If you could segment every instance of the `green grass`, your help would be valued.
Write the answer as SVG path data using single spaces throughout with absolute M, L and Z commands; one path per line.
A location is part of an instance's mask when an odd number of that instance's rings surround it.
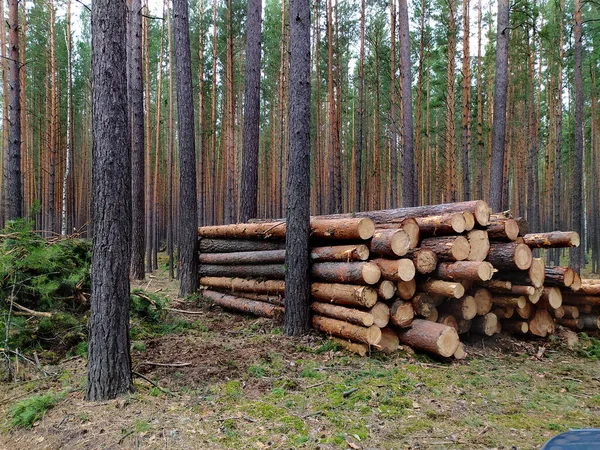
M 11 408 L 9 413 L 12 427 L 30 428 L 45 415 L 47 411 L 51 409 L 55 406 L 65 397 L 65 393 L 49 393 L 25 399 L 17 403 Z

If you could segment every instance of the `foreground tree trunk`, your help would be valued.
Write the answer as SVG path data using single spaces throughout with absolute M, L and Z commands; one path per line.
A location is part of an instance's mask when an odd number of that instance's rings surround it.
M 498 212 L 502 210 L 503 200 L 502 195 L 506 124 L 506 113 L 508 82 L 508 55 L 509 21 L 509 7 L 508 0 L 498 0 L 497 34 L 496 39 L 496 73 L 494 93 L 494 102 L 492 140 L 492 154 L 490 180 L 489 199 L 490 206 L 494 212 Z
M 133 0 L 131 4 L 129 34 L 130 56 L 129 65 L 130 106 L 130 118 L 132 142 L 132 238 L 131 277 L 136 280 L 142 280 L 145 276 L 144 263 L 145 241 L 145 189 L 144 154 L 145 143 L 144 126 L 144 117 L 142 63 L 142 11 L 141 0 Z
M 249 0 L 248 5 L 246 38 L 247 42 L 246 53 L 246 66 L 243 147 L 242 151 L 243 157 L 242 183 L 241 190 L 241 214 L 240 221 L 245 223 L 248 219 L 257 217 L 258 162 L 259 137 L 260 103 L 261 50 L 261 22 L 262 0 Z
M 86 399 L 93 401 L 106 400 L 133 391 L 129 337 L 129 271 L 131 251 L 131 164 L 127 104 L 126 51 L 126 0 L 94 0 L 92 8 L 93 143 L 93 171 L 92 175 L 94 228 L 91 277 L 92 287 L 88 360 L 88 378 Z
M 8 23 L 9 29 L 9 82 L 10 86 L 9 99 L 9 121 L 10 125 L 9 132 L 8 161 L 6 187 L 6 197 L 8 204 L 7 219 L 15 219 L 23 216 L 22 205 L 21 164 L 21 123 L 20 118 L 21 114 L 20 93 L 19 43 L 18 24 L 18 0 L 9 0 L 8 4 L 9 8 L 9 19 Z M 2 16 L 1 20 L 5 20 Z
M 287 185 L 287 204 L 286 269 L 285 282 L 286 288 L 285 333 L 291 337 L 307 333 L 310 323 L 309 237 L 310 223 L 310 44 L 310 9 L 308 0 L 290 0 L 290 66 L 289 89 L 289 167 Z
M 173 0 L 173 22 L 175 46 L 176 68 L 176 82 L 178 113 L 178 128 L 180 163 L 179 231 L 178 236 L 178 272 L 180 280 L 180 295 L 185 296 L 190 294 L 197 290 L 198 286 L 197 227 L 197 205 L 196 182 L 195 147 L 194 112 L 192 85 L 191 60 L 188 13 L 188 0 Z

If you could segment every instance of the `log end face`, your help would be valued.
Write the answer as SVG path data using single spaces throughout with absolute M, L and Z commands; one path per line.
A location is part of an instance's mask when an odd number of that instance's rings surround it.
M 451 253 L 453 258 L 457 261 L 461 261 L 467 259 L 471 251 L 471 247 L 468 240 L 463 236 L 458 236 L 453 243 Z
M 505 232 L 507 237 L 510 241 L 514 241 L 518 238 L 519 232 L 519 226 L 516 220 L 512 219 L 513 218 L 508 218 L 505 222 Z
M 488 281 L 492 278 L 495 271 L 495 270 L 492 264 L 484 261 L 480 263 L 477 269 L 477 273 L 479 277 L 482 281 Z
M 368 284 L 371 285 L 378 283 L 381 277 L 381 271 L 377 265 L 369 262 L 370 263 L 365 263 L 362 269 L 362 273 L 364 281 Z
M 416 273 L 416 269 L 413 261 L 407 258 L 403 258 L 398 261 L 398 272 L 399 276 L 402 281 L 409 281 L 414 279 Z
M 515 247 L 514 260 L 516 267 L 521 270 L 525 270 L 529 269 L 532 264 L 533 260 L 531 249 L 525 244 L 520 243 Z
M 380 342 L 382 337 L 382 333 L 380 328 L 374 325 L 373 325 L 368 328 L 367 333 L 367 339 L 369 344 L 372 345 L 376 345 Z
M 372 238 L 374 234 L 375 230 L 375 225 L 372 219 L 366 218 L 362 218 L 358 224 L 358 233 L 361 239 L 366 240 Z
M 490 220 L 491 210 L 486 202 L 482 200 L 477 200 L 474 210 L 474 215 L 476 220 L 478 224 L 482 226 L 486 226 L 490 225 Z
M 402 230 L 398 230 L 393 236 L 391 242 L 391 248 L 393 253 L 398 256 L 404 256 L 408 251 L 410 247 L 410 237 L 406 232 Z
M 466 220 L 464 216 L 464 214 L 461 214 L 457 213 L 452 216 L 451 221 L 451 226 L 454 231 L 459 234 L 464 232 L 466 229 L 467 223 L 466 225 Z
M 437 343 L 437 347 L 439 351 L 440 356 L 449 357 L 453 355 L 456 351 L 460 344 L 459 336 L 456 330 L 452 327 L 446 326 L 438 338 Z
M 368 246 L 364 245 L 365 244 L 361 244 L 356 246 L 356 253 L 359 259 L 359 260 L 364 261 L 368 260 L 370 253 Z

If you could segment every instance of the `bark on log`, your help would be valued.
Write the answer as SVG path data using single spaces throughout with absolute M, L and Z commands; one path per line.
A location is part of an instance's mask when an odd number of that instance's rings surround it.
M 406 258 L 411 259 L 415 266 L 416 272 L 423 274 L 427 274 L 432 272 L 436 269 L 438 261 L 437 255 L 433 250 L 422 248 L 415 248 L 417 249 L 412 249 L 406 254 Z
M 509 307 L 516 308 L 524 308 L 527 303 L 527 300 L 525 296 L 501 295 L 493 295 L 492 299 L 492 303 L 503 308 Z
M 389 300 L 393 298 L 396 293 L 396 285 L 392 281 L 386 280 L 382 280 L 379 284 L 377 291 L 379 297 L 385 300 Z
M 332 303 L 340 305 L 365 307 L 366 308 L 371 308 L 377 303 L 377 291 L 370 287 L 345 284 L 329 283 L 312 283 L 311 288 L 311 296 L 315 299 L 321 302 Z
M 388 354 L 395 352 L 399 347 L 399 339 L 397 333 L 389 327 L 381 329 L 382 337 L 380 341 L 374 348 L 378 351 Z
M 277 319 L 282 319 L 284 311 L 282 307 L 263 302 L 245 299 L 214 291 L 208 290 L 203 290 L 201 294 L 202 296 L 210 299 L 216 304 L 224 308 L 268 318 Z
M 524 318 L 522 319 L 527 319 L 531 318 L 534 313 L 535 308 L 534 308 L 532 304 L 528 302 L 523 308 L 516 308 L 515 311 L 519 317 Z
M 414 279 L 407 281 L 399 281 L 397 284 L 397 292 L 399 297 L 404 300 L 409 300 L 415 295 L 416 289 L 416 281 Z
M 400 328 L 409 327 L 413 321 L 414 315 L 414 311 L 412 303 L 400 300 L 395 301 L 390 309 L 390 319 L 391 323 Z
M 347 245 L 333 246 L 315 247 L 311 249 L 310 257 L 313 262 L 341 262 L 364 261 L 368 260 L 370 253 L 368 247 L 362 243 L 357 245 Z
M 472 261 L 483 261 L 487 258 L 489 251 L 490 247 L 490 243 L 487 232 L 484 230 L 473 230 L 467 233 L 467 237 L 470 247 L 469 256 L 468 254 L 467 260 Z
M 235 292 L 235 296 L 247 299 L 269 303 L 280 306 L 284 306 L 284 300 L 281 295 L 263 294 L 259 294 L 241 291 L 237 291 L 239 292 Z M 232 292 L 227 290 L 214 288 L 210 290 L 213 290 L 227 294 L 231 294 Z
M 436 307 L 434 300 L 427 293 L 423 292 L 419 292 L 414 295 L 410 301 L 412 304 L 415 314 L 425 317 L 430 316 L 432 312 Z
M 543 287 L 539 288 L 534 288 L 534 292 L 533 294 L 528 296 L 529 301 L 533 304 L 537 304 L 543 292 Z
M 582 279 L 580 289 L 575 293 L 578 295 L 596 295 L 600 296 L 600 280 L 588 279 Z
M 435 272 L 435 276 L 441 279 L 453 281 L 471 280 L 478 281 L 487 281 L 491 279 L 495 271 L 493 266 L 489 262 L 465 261 L 459 261 L 451 263 L 449 262 L 439 264 Z
M 381 257 L 388 257 L 395 258 L 403 256 L 409 251 L 410 245 L 410 239 L 407 233 L 401 229 L 376 229 L 374 234 L 368 245 L 370 252 Z
M 398 334 L 400 342 L 413 348 L 430 352 L 445 357 L 449 357 L 453 355 L 460 343 L 458 335 L 455 329 L 438 323 L 420 319 L 415 319 L 411 328 L 399 331 Z
M 200 285 L 216 288 L 227 289 L 233 291 L 240 291 L 251 292 L 261 294 L 285 294 L 285 285 L 283 281 L 275 280 L 257 281 L 259 280 L 248 280 L 240 278 L 222 277 L 200 277 Z
M 479 316 L 473 319 L 471 325 L 470 331 L 474 333 L 479 334 L 490 336 L 496 334 L 498 327 L 498 320 L 497 316 L 493 313 L 489 313 L 484 316 Z
M 557 319 L 556 322 L 562 326 L 569 328 L 575 331 L 580 331 L 584 329 L 584 322 L 582 318 L 577 318 L 579 319 Z
M 493 279 L 483 282 L 478 282 L 477 285 L 483 286 L 492 292 L 510 293 L 512 290 L 512 281 L 500 280 Z
M 444 313 L 440 313 L 437 320 L 437 323 L 445 325 L 450 327 L 454 329 L 457 333 L 458 335 L 458 325 L 457 320 L 453 315 Z
M 569 287 L 573 284 L 575 277 L 575 273 L 573 269 L 569 267 L 563 266 L 557 266 L 553 267 L 545 267 L 545 284 L 549 285 Z
M 440 280 L 431 279 L 422 283 L 418 284 L 418 289 L 421 291 L 434 294 L 437 294 L 448 297 L 460 298 L 464 296 L 465 288 L 459 283 L 455 282 L 451 282 Z
M 351 324 L 347 322 L 317 315 L 312 316 L 312 323 L 314 328 L 322 332 L 339 337 L 371 345 L 378 344 L 381 339 L 381 331 L 377 326 L 364 327 Z
M 248 265 L 215 265 L 203 264 L 199 266 L 199 273 L 201 277 L 228 277 L 251 278 L 258 278 L 276 280 L 283 280 L 285 277 L 285 268 L 283 264 Z
M 526 270 L 530 268 L 533 259 L 531 250 L 527 245 L 518 243 L 495 243 L 490 246 L 490 250 L 487 259 L 495 267 L 499 269 L 520 270 Z
M 570 305 L 579 306 L 590 305 L 594 307 L 600 307 L 600 296 L 587 295 L 563 294 L 563 303 Z
M 582 321 L 583 325 L 583 329 L 588 330 L 596 330 L 600 329 L 600 317 L 596 314 L 580 314 L 579 319 L 580 320 Z
M 460 261 L 465 260 L 469 256 L 470 248 L 469 242 L 464 236 L 447 236 L 445 237 L 440 237 L 428 238 L 421 241 L 421 248 L 429 249 L 435 252 L 440 260 L 449 261 Z
M 519 232 L 519 226 L 515 220 L 501 215 L 492 215 L 490 219 L 491 223 L 486 229 L 489 239 L 496 241 L 514 241 L 517 239 Z
M 370 313 L 354 309 L 327 303 L 315 302 L 311 302 L 311 310 L 320 315 L 340 320 L 357 325 L 368 327 L 374 324 L 374 316 Z
M 217 253 L 200 253 L 199 258 L 200 264 L 227 265 L 262 265 L 285 262 L 285 250 L 264 250 L 266 251 L 243 252 Z
M 524 285 L 529 284 L 537 288 L 543 287 L 545 280 L 545 263 L 543 258 L 533 258 L 531 265 L 526 272 L 519 270 L 502 270 L 499 275 L 500 276 L 505 279 L 509 279 L 516 284 Z
M 582 280 L 580 275 L 576 272 L 574 272 L 574 279 L 572 285 L 571 283 L 570 289 L 574 292 L 578 292 L 581 288 L 582 284 Z
M 381 276 L 385 279 L 393 281 L 409 281 L 413 279 L 416 273 L 415 267 L 413 263 L 410 259 L 405 258 L 397 260 L 393 260 L 378 258 L 371 261 L 381 270 Z
M 331 337 L 331 341 L 348 351 L 356 354 L 363 357 L 369 352 L 369 345 L 367 344 L 355 342 L 348 340 L 335 337 Z
M 511 307 L 506 307 L 504 308 L 498 307 L 492 309 L 492 312 L 496 315 L 498 319 L 509 319 L 513 317 L 514 316 L 515 308 Z
M 554 232 L 542 233 L 537 233 L 527 234 L 523 237 L 525 244 L 532 248 L 553 248 L 574 247 L 578 247 L 580 243 L 579 233 L 572 231 L 567 232 L 555 231 Z
M 229 239 L 217 239 L 201 238 L 199 241 L 199 253 L 221 253 L 244 252 L 248 252 L 274 250 L 285 250 L 285 242 L 281 241 L 268 241 L 252 239 L 253 240 Z
M 377 265 L 370 262 L 352 262 L 348 263 L 338 262 L 327 262 L 323 263 L 316 263 L 311 266 L 311 277 L 315 280 L 333 283 L 339 283 L 373 285 L 377 283 L 381 277 L 381 272 Z
M 502 320 L 502 329 L 510 333 L 517 334 L 524 334 L 528 333 L 529 329 L 529 325 L 526 321 L 514 320 Z
M 519 237 L 523 237 L 529 233 L 529 227 L 528 223 L 526 219 L 522 217 L 518 217 L 514 219 L 517 223 L 519 228 Z
M 477 312 L 477 316 L 483 316 L 491 311 L 492 307 L 492 295 L 488 289 L 482 288 L 477 288 L 474 292 L 473 296 L 476 304 Z
M 536 336 L 545 337 L 550 334 L 553 334 L 555 330 L 554 322 L 547 310 L 541 309 L 537 309 L 533 317 L 529 322 L 529 332 Z
M 453 315 L 457 319 L 464 319 L 469 320 L 474 318 L 477 314 L 477 305 L 475 300 L 473 296 L 468 295 L 458 299 L 450 299 L 443 303 L 440 307 L 440 311 Z
M 578 307 L 577 306 L 569 305 L 562 305 L 561 308 L 563 309 L 564 313 L 563 317 L 567 319 L 577 319 L 580 315 L 580 311 Z
M 378 302 L 368 311 L 372 316 L 374 320 L 374 325 L 380 328 L 385 328 L 388 324 L 390 320 L 390 310 L 389 306 L 382 302 Z
M 542 294 L 536 306 L 539 308 L 546 309 L 551 308 L 556 309 L 562 305 L 562 295 L 559 288 L 554 287 L 544 287 Z
M 466 227 L 465 219 L 462 213 L 449 213 L 447 214 L 432 216 L 428 216 L 414 219 L 416 220 L 420 230 L 421 236 L 426 237 L 452 235 L 463 233 Z
M 472 320 L 460 319 L 462 320 L 457 320 L 458 332 L 459 335 L 462 334 L 469 332 L 472 324 Z

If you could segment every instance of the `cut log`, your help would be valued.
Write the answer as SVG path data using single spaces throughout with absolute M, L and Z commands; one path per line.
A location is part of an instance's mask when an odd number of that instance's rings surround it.
M 311 249 L 310 257 L 313 262 L 341 262 L 364 261 L 368 260 L 370 253 L 368 247 L 362 243 L 357 245 L 349 245 L 331 246 L 315 247 Z
M 399 297 L 404 300 L 409 300 L 415 295 L 416 289 L 416 281 L 414 279 L 407 281 L 399 281 L 397 284 L 397 292 Z
M 285 286 L 284 281 L 274 280 L 259 281 L 257 280 L 248 280 L 240 278 L 222 277 L 200 277 L 200 284 L 203 286 L 226 289 L 233 291 L 238 291 L 251 292 L 261 294 L 285 294 Z
M 577 292 L 577 295 L 596 295 L 600 296 L 600 280 L 586 279 L 582 279 L 580 288 Z
M 408 251 L 410 247 L 410 239 L 407 233 L 401 229 L 376 229 L 374 234 L 369 243 L 369 248 L 370 252 L 381 257 L 389 257 L 394 258 L 405 255 Z
M 200 253 L 199 257 L 199 261 L 201 265 L 207 264 L 212 265 L 263 265 L 275 263 L 279 263 L 283 264 L 285 261 L 285 250 L 264 250 L 266 251 L 242 252 L 218 253 Z
M 391 323 L 401 328 L 409 327 L 413 321 L 414 315 L 414 310 L 412 304 L 401 300 L 395 301 L 390 309 L 390 319 Z
M 565 315 L 565 311 L 563 307 L 561 305 L 559 308 L 553 309 L 549 309 L 549 311 L 551 315 L 554 319 L 563 319 Z
M 514 320 L 504 320 L 500 323 L 502 323 L 502 329 L 510 333 L 517 334 L 524 334 L 528 333 L 529 329 L 529 325 L 526 321 Z
M 389 300 L 393 298 L 396 292 L 396 285 L 392 281 L 386 280 L 382 280 L 379 284 L 377 291 L 379 297 L 385 300 Z
M 283 264 L 246 265 L 223 265 L 203 264 L 199 266 L 199 273 L 201 277 L 228 277 L 251 278 L 258 278 L 276 280 L 283 280 L 285 277 L 285 268 Z
M 474 318 L 477 314 L 477 305 L 475 300 L 473 296 L 468 295 L 458 299 L 450 299 L 445 302 L 441 305 L 439 309 L 444 312 L 452 315 L 458 319 L 464 319 L 469 320 Z
M 229 239 L 217 239 L 201 238 L 199 241 L 199 253 L 222 253 L 245 252 L 249 252 L 275 250 L 285 250 L 285 242 L 281 241 L 270 241 L 251 239 L 253 240 Z
M 209 290 L 203 290 L 201 294 L 203 297 L 208 298 L 221 307 L 235 311 L 273 319 L 279 319 L 283 318 L 284 309 L 282 307 L 273 305 L 268 303 L 241 298 L 218 292 Z
M 401 224 L 402 229 L 408 234 L 410 243 L 409 245 L 411 249 L 417 248 L 421 239 L 419 226 L 415 219 L 410 218 L 402 221 Z
M 562 305 L 561 308 L 562 308 L 564 312 L 564 316 L 562 317 L 569 319 L 576 319 L 579 317 L 580 313 L 579 309 L 577 306 L 569 305 Z
M 515 308 L 511 307 L 506 307 L 504 308 L 498 307 L 492 309 L 492 312 L 500 319 L 509 319 L 513 317 L 515 310 Z
M 320 239 L 351 240 L 359 239 L 364 240 L 370 239 L 373 235 L 375 228 L 374 222 L 367 218 L 353 218 L 335 219 L 319 218 L 313 217 L 310 221 L 310 225 L 311 237 Z M 198 235 L 205 238 L 239 238 L 244 239 L 251 238 L 266 239 L 277 238 L 281 239 L 285 238 L 286 232 L 286 225 L 285 221 L 277 221 L 273 222 L 249 223 L 200 227 L 198 230 Z
M 512 218 L 508 218 L 502 215 L 492 215 L 490 219 L 491 223 L 486 229 L 489 239 L 496 241 L 514 241 L 517 239 L 519 232 L 519 227 L 516 221 Z
M 526 270 L 531 266 L 533 258 L 530 248 L 524 244 L 514 242 L 512 243 L 495 243 L 491 245 L 487 260 L 492 263 L 494 267 L 501 269 Z
M 284 300 L 281 295 L 261 294 L 252 293 L 248 292 L 240 291 L 236 292 L 236 296 L 252 300 L 261 301 L 269 303 L 280 306 L 284 306 Z M 220 292 L 223 290 L 211 289 Z M 231 292 L 226 292 L 225 293 L 231 294 Z
M 529 301 L 533 304 L 537 304 L 543 292 L 543 287 L 539 288 L 534 288 L 534 292 L 533 294 L 528 296 Z
M 374 325 L 380 328 L 384 328 L 388 325 L 390 318 L 390 310 L 389 306 L 382 302 L 377 302 L 368 312 L 373 316 L 374 320 Z
M 596 314 L 580 314 L 579 318 L 578 319 L 582 321 L 583 325 L 583 329 L 588 330 L 596 330 L 600 329 L 600 317 Z
M 369 352 L 369 347 L 367 344 L 354 342 L 348 340 L 335 337 L 331 337 L 332 342 L 333 342 L 346 350 L 356 354 L 363 357 Z
M 432 272 L 436 269 L 438 260 L 436 253 L 433 250 L 421 248 L 415 248 L 417 249 L 412 249 L 407 253 L 406 257 L 412 260 L 415 266 L 416 272 L 423 274 L 427 274 Z
M 461 319 L 457 321 L 458 330 L 458 334 L 464 334 L 470 331 L 471 326 L 472 324 L 472 320 Z
M 370 313 L 365 312 L 354 309 L 327 303 L 315 302 L 311 302 L 311 310 L 320 315 L 340 320 L 357 325 L 368 327 L 374 324 L 374 316 Z
M 453 355 L 454 359 L 458 360 L 462 360 L 466 359 L 467 355 L 464 345 L 461 341 L 459 345 Z
M 414 220 L 416 220 L 420 230 L 421 236 L 426 237 L 452 235 L 459 234 L 464 232 L 466 226 L 465 219 L 462 213 L 448 213 L 442 215 L 421 217 Z
M 371 308 L 377 303 L 377 291 L 371 287 L 351 285 L 347 284 L 312 283 L 311 288 L 311 294 L 313 298 L 321 302 L 332 303 L 340 305 L 365 307 L 366 308 Z
M 415 278 L 414 277 L 416 272 L 413 262 L 409 259 L 405 258 L 397 260 L 393 260 L 379 258 L 371 260 L 379 269 L 383 278 L 393 281 L 409 281 Z
M 527 300 L 525 296 L 503 295 L 493 295 L 492 299 L 492 303 L 497 306 L 504 308 L 508 307 L 517 308 L 524 308 L 527 303 Z
M 590 295 L 583 295 L 567 294 L 563 294 L 563 303 L 570 305 L 579 306 L 590 305 L 593 307 L 600 307 L 600 296 Z
M 483 230 L 473 230 L 468 232 L 467 236 L 470 247 L 469 256 L 466 258 L 470 261 L 484 261 L 487 257 L 490 247 L 490 242 L 488 236 L 487 231 Z
M 438 308 L 433 308 L 431 312 L 426 318 L 426 320 L 434 322 L 437 322 L 438 316 L 439 318 L 439 313 L 437 309 Z
M 524 318 L 522 319 L 527 319 L 531 318 L 534 313 L 535 309 L 531 303 L 527 302 L 527 304 L 522 308 L 516 308 L 515 311 L 519 317 Z
M 559 288 L 554 287 L 544 287 L 542 294 L 536 306 L 539 308 L 546 309 L 551 308 L 556 309 L 562 305 L 562 295 Z
M 454 329 L 458 334 L 458 325 L 457 320 L 453 315 L 449 314 L 440 313 L 438 317 L 437 322 L 438 323 L 448 326 Z
M 414 295 L 410 301 L 412 304 L 415 314 L 425 317 L 428 317 L 436 307 L 435 303 L 431 296 L 424 292 L 419 292 Z
M 451 357 L 458 347 L 460 342 L 456 330 L 448 326 L 425 320 L 419 319 L 414 319 L 411 329 L 399 330 L 398 335 L 401 343 L 416 349 L 423 350 L 445 357 Z
M 490 211 L 488 204 L 481 200 L 475 200 L 473 201 L 461 202 L 401 208 L 376 211 L 361 212 L 341 214 L 336 214 L 318 217 L 343 219 L 355 217 L 366 217 L 371 219 L 377 224 L 401 223 L 404 219 L 422 217 L 452 213 L 463 213 L 467 211 L 472 213 L 479 224 L 483 226 L 489 225 Z
M 351 324 L 347 322 L 318 315 L 313 315 L 312 322 L 314 328 L 322 332 L 342 338 L 367 344 L 372 345 L 378 344 L 381 339 L 381 330 L 377 327 L 373 325 L 369 327 L 364 327 Z
M 418 284 L 418 289 L 421 291 L 434 294 L 437 294 L 448 297 L 460 298 L 464 296 L 465 290 L 461 283 L 432 279 L 431 279 L 422 283 Z
M 399 347 L 399 339 L 397 333 L 389 327 L 381 329 L 382 336 L 380 341 L 375 347 L 375 349 L 384 353 L 390 354 L 396 351 Z
M 574 273 L 574 278 L 573 282 L 570 287 L 573 292 L 578 292 L 581 288 L 582 284 L 582 280 L 579 274 L 575 272 Z
M 471 280 L 478 281 L 486 281 L 491 279 L 495 271 L 493 266 L 489 262 L 465 261 L 459 261 L 457 262 L 445 262 L 439 264 L 435 272 L 435 276 L 441 279 L 453 281 Z
M 579 305 L 578 308 L 580 312 L 580 314 L 587 314 L 591 313 L 593 309 L 592 305 L 586 304 L 588 305 Z
M 528 284 L 534 286 L 535 288 L 539 288 L 543 287 L 545 279 L 545 263 L 543 258 L 533 258 L 531 265 L 527 272 L 519 270 L 505 270 L 501 271 L 500 276 L 505 279 L 509 279 L 516 284 L 526 285 Z
M 579 331 L 584 329 L 584 323 L 583 319 L 577 318 L 579 319 L 557 319 L 556 322 L 562 326 L 569 328 L 576 331 Z
M 580 239 L 578 233 L 573 231 L 566 232 L 554 231 L 555 232 L 526 234 L 523 238 L 525 243 L 530 247 L 535 248 L 551 248 L 574 247 L 578 247 L 580 243 Z
M 497 316 L 493 313 L 489 313 L 484 316 L 480 316 L 473 319 L 472 322 L 470 331 L 474 333 L 479 334 L 490 336 L 496 334 L 498 326 L 498 320 Z
M 469 213 L 468 211 L 463 213 L 463 217 L 465 221 L 465 231 L 467 232 L 471 231 L 474 227 L 476 223 L 474 215 L 470 212 Z
M 555 330 L 554 322 L 551 316 L 547 310 L 543 309 L 537 309 L 533 317 L 529 322 L 529 332 L 534 335 L 541 337 L 545 337 L 550 334 L 553 334 Z
M 512 281 L 498 280 L 494 279 L 484 282 L 478 282 L 477 284 L 483 286 L 493 292 L 508 293 L 512 292 Z
M 340 262 L 326 262 L 322 263 L 316 263 L 311 266 L 311 277 L 315 280 L 333 283 L 361 284 L 368 285 L 376 284 L 381 279 L 381 272 L 377 265 L 370 262 L 352 262 L 348 263 Z
M 557 266 L 553 267 L 545 267 L 545 285 L 551 285 L 569 287 L 573 284 L 575 277 L 575 272 L 570 267 L 562 266 Z
M 451 261 L 460 261 L 465 260 L 469 256 L 470 248 L 469 242 L 464 236 L 447 236 L 445 237 L 438 237 L 428 238 L 421 241 L 421 248 L 429 249 L 435 252 L 440 260 Z
M 483 288 L 479 288 L 474 291 L 473 295 L 476 305 L 477 311 L 477 315 L 483 316 L 492 310 L 492 295 L 489 290 Z

